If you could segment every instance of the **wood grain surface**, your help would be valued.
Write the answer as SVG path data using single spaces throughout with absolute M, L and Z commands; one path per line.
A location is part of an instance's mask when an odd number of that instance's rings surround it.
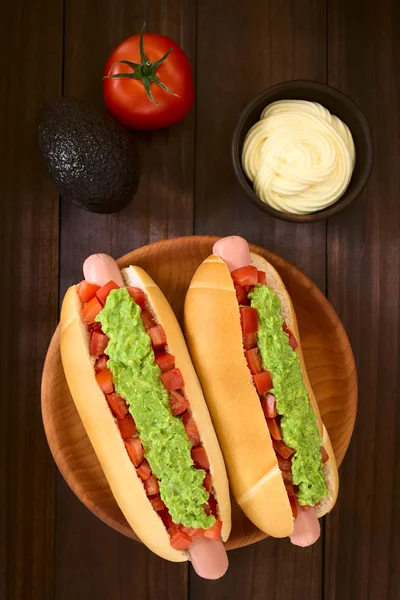
M 0 91 L 0 180 L 1 312 L 2 318 L 1 355 L 2 398 L 0 406 L 0 596 L 6 600 L 171 599 L 256 599 L 393 600 L 400 597 L 400 538 L 398 460 L 400 453 L 400 376 L 399 353 L 400 331 L 400 169 L 399 4 L 393 0 L 292 0 L 212 1 L 157 0 L 16 0 L 3 6 L 0 23 L 3 76 Z M 186 565 L 169 565 L 101 522 L 82 505 L 56 471 L 46 443 L 40 415 L 40 376 L 46 349 L 56 325 L 58 296 L 79 277 L 82 262 L 88 253 L 101 250 L 118 256 L 155 240 L 193 234 L 239 234 L 285 258 L 303 270 L 329 298 L 347 330 L 356 359 L 360 386 L 358 419 L 352 443 L 340 471 L 340 493 L 337 507 L 325 520 L 322 539 L 309 550 L 296 549 L 286 540 L 266 540 L 230 553 L 231 570 L 223 580 L 213 583 L 201 581 Z M 63 93 L 102 104 L 102 71 L 109 53 L 123 38 L 138 32 L 145 20 L 149 29 L 172 36 L 183 46 L 194 68 L 197 104 L 187 119 L 171 129 L 135 135 L 143 164 L 139 192 L 130 206 L 117 215 L 96 216 L 60 202 L 47 177 L 36 146 L 35 121 L 45 98 Z M 270 219 L 249 203 L 235 181 L 230 158 L 230 138 L 241 108 L 256 94 L 275 82 L 304 77 L 332 84 L 350 95 L 360 106 L 371 124 L 375 146 L 374 172 L 364 195 L 351 208 L 328 222 L 302 226 Z

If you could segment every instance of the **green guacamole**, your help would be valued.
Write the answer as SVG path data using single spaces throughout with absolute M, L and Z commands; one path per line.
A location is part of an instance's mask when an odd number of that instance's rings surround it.
M 300 505 L 314 505 L 328 494 L 326 479 L 323 470 L 320 450 L 322 441 L 317 428 L 315 415 L 309 403 L 308 395 L 302 377 L 299 357 L 289 344 L 288 336 L 282 329 L 283 319 L 281 313 L 280 301 L 270 288 L 264 285 L 257 285 L 249 295 L 251 306 L 258 310 L 258 326 L 257 343 L 262 361 L 263 368 L 270 371 L 274 387 L 271 392 L 276 396 L 277 412 L 282 416 L 281 427 L 283 441 L 295 450 L 292 462 L 293 483 L 298 486 L 297 498 Z
M 103 331 L 110 339 L 106 352 L 109 357 L 107 364 L 112 373 L 116 391 L 128 402 L 130 412 L 135 421 L 144 449 L 146 457 L 154 474 L 159 480 L 160 494 L 175 523 L 181 523 L 188 527 L 209 529 L 214 523 L 216 518 L 206 514 L 202 505 L 208 501 L 209 494 L 202 485 L 205 471 L 195 468 L 191 456 L 191 444 L 187 436 L 181 419 L 172 415 L 169 406 L 169 396 L 160 379 L 160 369 L 155 363 L 155 359 L 149 336 L 145 330 L 140 314 L 140 308 L 133 300 L 124 287 L 110 292 L 104 307 L 96 319 L 101 323 Z

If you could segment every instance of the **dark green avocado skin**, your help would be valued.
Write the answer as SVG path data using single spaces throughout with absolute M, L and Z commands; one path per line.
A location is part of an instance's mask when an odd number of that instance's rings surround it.
M 112 213 L 121 210 L 131 201 L 137 190 L 140 177 L 140 165 L 138 153 L 131 137 L 112 117 L 87 103 L 76 99 L 60 97 L 47 103 L 40 115 L 38 125 L 38 140 L 49 172 L 62 198 L 71 201 L 86 210 L 97 213 Z

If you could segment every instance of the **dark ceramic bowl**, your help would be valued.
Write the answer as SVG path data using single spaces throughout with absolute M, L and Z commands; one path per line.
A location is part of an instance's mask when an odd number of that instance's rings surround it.
M 234 169 L 239 182 L 249 198 L 263 211 L 277 218 L 293 222 L 313 222 L 329 218 L 349 206 L 362 191 L 368 180 L 371 172 L 373 160 L 373 143 L 369 126 L 359 107 L 343 93 L 327 85 L 311 81 L 289 81 L 272 87 L 264 91 L 246 106 L 241 114 L 234 132 L 232 143 L 232 154 Z M 329 207 L 308 215 L 300 215 L 281 212 L 264 203 L 254 192 L 251 181 L 245 175 L 241 161 L 242 149 L 245 137 L 250 128 L 259 120 L 261 113 L 265 107 L 273 102 L 287 99 L 294 99 L 318 102 L 343 121 L 349 128 L 352 134 L 355 146 L 355 165 L 351 180 L 347 189 L 340 199 Z

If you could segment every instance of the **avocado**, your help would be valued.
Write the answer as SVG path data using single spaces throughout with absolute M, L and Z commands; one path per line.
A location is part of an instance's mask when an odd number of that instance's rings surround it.
M 71 201 L 85 210 L 97 213 L 111 213 L 121 210 L 131 201 L 137 190 L 140 177 L 140 166 L 139 157 L 134 143 L 129 133 L 120 126 L 112 117 L 86 102 L 71 98 L 59 97 L 48 102 L 40 114 L 38 125 L 38 138 L 47 168 L 62 198 Z

